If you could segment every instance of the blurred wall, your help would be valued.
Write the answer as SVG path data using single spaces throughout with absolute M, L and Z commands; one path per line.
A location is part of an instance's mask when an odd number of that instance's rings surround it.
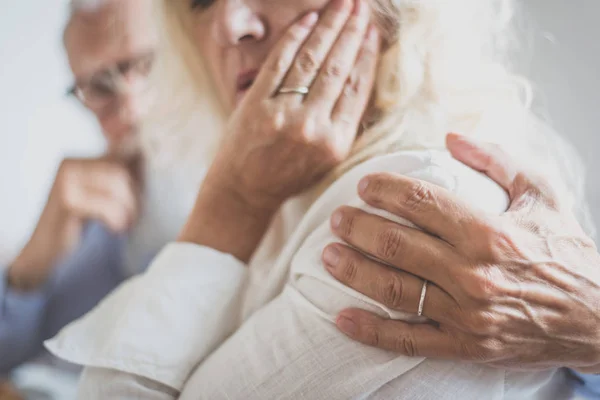
M 61 32 L 67 13 L 67 0 L 0 0 L 0 263 L 11 257 L 25 241 L 38 216 L 60 159 L 66 154 L 90 154 L 103 149 L 96 129 L 90 118 L 75 101 L 67 99 L 64 95 L 71 79 L 63 54 Z
M 96 127 L 88 115 L 76 102 L 66 99 L 63 94 L 71 79 L 64 58 L 61 40 L 61 32 L 67 12 L 66 0 L 0 0 L 0 249 L 0 262 L 5 261 L 13 255 L 24 242 L 35 222 L 60 159 L 67 154 L 89 154 L 101 152 L 102 146 Z M 532 77 L 538 88 L 538 101 L 548 112 L 558 130 L 569 137 L 576 145 L 587 163 L 590 173 L 588 191 L 598 226 L 600 226 L 600 158 L 596 154 L 600 148 L 600 135 L 597 130 L 600 120 L 600 49 L 596 39 L 600 36 L 600 26 L 596 20 L 600 12 L 600 0 L 523 0 L 523 6 L 534 23 L 534 31 L 525 34 L 522 60 L 523 70 Z
M 546 111 L 556 129 L 575 144 L 586 164 L 588 172 L 587 194 L 595 219 L 596 227 L 600 229 L 600 136 L 600 42 L 600 25 L 597 20 L 600 15 L 600 0 L 522 0 L 523 5 L 533 24 L 534 33 L 526 33 L 523 60 L 523 69 L 536 85 L 538 104 Z

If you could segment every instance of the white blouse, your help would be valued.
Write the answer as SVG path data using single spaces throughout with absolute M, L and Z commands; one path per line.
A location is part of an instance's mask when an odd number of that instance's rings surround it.
M 125 283 L 84 318 L 70 325 L 46 345 L 57 356 L 86 367 L 78 390 L 81 399 L 277 399 L 474 399 L 568 399 L 570 391 L 561 371 L 516 372 L 468 363 L 406 357 L 353 342 L 336 329 L 333 321 L 340 311 L 349 307 L 362 308 L 392 319 L 414 320 L 415 316 L 393 311 L 338 282 L 323 267 L 320 257 L 325 246 L 338 240 L 329 229 L 329 217 L 338 206 L 350 204 L 404 224 L 409 222 L 367 206 L 357 196 L 357 183 L 366 174 L 385 171 L 402 174 L 440 185 L 469 203 L 487 212 L 499 214 L 507 208 L 508 200 L 504 191 L 486 177 L 467 168 L 442 151 L 414 151 L 378 157 L 356 167 L 337 181 L 309 208 L 310 199 L 300 197 L 287 203 L 275 220 L 252 261 L 246 266 L 230 256 L 205 247 L 182 243 L 168 244 L 146 273 Z

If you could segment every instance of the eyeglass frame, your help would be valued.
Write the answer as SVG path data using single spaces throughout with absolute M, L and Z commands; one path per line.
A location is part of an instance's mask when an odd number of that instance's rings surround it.
M 155 55 L 155 51 L 148 51 L 124 61 L 118 62 L 108 67 L 95 72 L 85 79 L 78 80 L 67 90 L 66 95 L 75 97 L 84 105 L 90 108 L 102 108 L 108 105 L 118 94 L 126 92 L 127 86 L 125 82 L 124 76 L 137 66 L 147 61 L 149 65 L 147 75 L 153 66 Z M 102 79 L 107 76 L 112 86 L 106 100 L 103 106 L 93 107 L 83 94 L 82 85 L 91 85 L 94 81 Z

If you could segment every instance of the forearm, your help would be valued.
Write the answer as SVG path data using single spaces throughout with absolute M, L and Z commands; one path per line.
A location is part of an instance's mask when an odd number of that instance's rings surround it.
M 234 190 L 230 190 L 224 185 L 218 184 L 208 178 L 202 187 L 191 215 L 179 238 L 180 242 L 188 242 L 212 248 L 221 252 L 232 255 L 241 261 L 247 263 L 262 239 L 277 208 L 273 206 L 263 206 L 256 204 L 252 204 L 242 197 Z
M 21 251 L 8 268 L 7 278 L 9 287 L 14 290 L 20 292 L 29 292 L 36 291 L 46 283 L 52 271 L 53 267 L 63 255 L 62 252 L 64 246 L 56 239 L 62 236 L 62 229 L 70 229 L 63 213 L 49 202 L 44 211 L 31 237 Z

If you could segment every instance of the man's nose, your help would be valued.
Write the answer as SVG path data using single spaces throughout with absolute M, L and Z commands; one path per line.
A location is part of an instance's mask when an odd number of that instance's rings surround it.
M 213 26 L 212 33 L 215 39 L 224 46 L 234 46 L 239 44 L 245 40 L 260 40 L 266 35 L 266 27 L 264 22 L 253 5 L 249 0 L 224 0 L 217 4 L 218 9 L 216 13 L 216 18 L 213 19 Z

